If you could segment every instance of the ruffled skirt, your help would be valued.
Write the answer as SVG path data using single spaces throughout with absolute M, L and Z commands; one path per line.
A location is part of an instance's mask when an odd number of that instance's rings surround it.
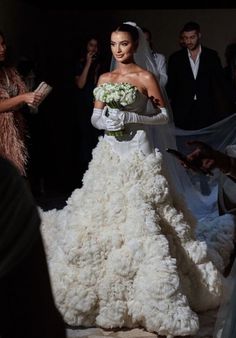
M 74 191 L 63 210 L 53 210 L 42 213 L 42 228 L 56 303 L 67 324 L 89 326 L 96 325 L 106 328 L 143 326 L 148 330 L 164 335 L 190 335 L 196 333 L 199 326 L 197 312 L 215 308 L 219 305 L 222 289 L 221 275 L 209 258 L 206 242 L 197 240 L 195 236 L 195 222 L 181 201 L 172 199 L 166 178 L 162 170 L 162 154 L 158 151 L 145 156 L 139 151 L 124 159 L 114 152 L 110 144 L 102 137 L 93 152 L 93 158 L 83 180 L 83 187 Z

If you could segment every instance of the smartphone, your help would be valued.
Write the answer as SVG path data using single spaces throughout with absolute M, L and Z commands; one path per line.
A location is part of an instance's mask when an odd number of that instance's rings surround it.
M 178 159 L 182 162 L 189 168 L 196 172 L 206 175 L 211 175 L 212 177 L 213 173 L 209 170 L 200 168 L 198 164 L 188 160 L 186 156 L 177 150 L 169 148 L 167 148 L 166 151 Z

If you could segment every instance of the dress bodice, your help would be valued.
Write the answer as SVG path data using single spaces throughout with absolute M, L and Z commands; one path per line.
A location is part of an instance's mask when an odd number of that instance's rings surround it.
M 141 151 L 145 154 L 149 154 L 152 150 L 150 144 L 148 140 L 146 131 L 147 129 L 144 125 L 140 124 L 127 124 L 125 127 L 124 135 L 118 137 L 107 135 L 104 136 L 105 140 L 110 143 L 114 151 L 123 157 L 128 156 L 132 153 L 136 151 Z M 135 93 L 135 97 L 132 103 L 126 105 L 121 109 L 124 111 L 134 112 L 138 114 L 145 115 L 146 113 L 146 109 L 148 101 L 148 97 L 142 93 L 136 88 Z
M 128 102 L 133 97 L 132 103 L 124 105 L 124 102 L 121 103 L 122 109 L 124 111 L 130 111 L 135 112 L 141 114 L 145 114 L 148 97 L 137 89 L 137 87 L 127 83 L 108 83 L 108 82 L 100 85 L 95 88 L 94 93 L 96 100 L 101 101 L 105 103 L 109 106 L 109 102 L 116 102 L 120 100 Z M 127 84 L 128 89 L 124 88 Z M 123 88 L 121 90 L 119 85 Z M 101 87 L 101 92 L 99 91 Z M 123 97 L 123 99 L 120 98 Z M 109 101 L 108 99 L 109 96 Z
M 126 111 L 130 111 L 135 112 L 139 114 L 145 115 L 146 107 L 148 99 L 149 98 L 138 90 L 136 92 L 136 96 L 134 102 L 130 104 L 125 106 L 123 110 Z

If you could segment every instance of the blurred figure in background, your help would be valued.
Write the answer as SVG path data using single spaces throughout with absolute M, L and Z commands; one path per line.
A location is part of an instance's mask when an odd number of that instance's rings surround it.
M 227 44 L 225 51 L 225 55 L 226 65 L 224 69 L 224 72 L 229 85 L 229 90 L 232 96 L 232 99 L 235 104 L 236 102 L 236 43 L 232 43 L 228 45 Z
M 90 35 L 85 41 L 81 49 L 79 59 L 76 65 L 75 83 L 76 85 L 76 102 L 79 142 L 78 143 L 79 148 L 77 154 L 79 163 L 78 164 L 81 179 L 84 173 L 87 169 L 92 156 L 92 151 L 95 147 L 98 141 L 98 137 L 102 133 L 93 127 L 90 121 L 93 109 L 93 101 L 94 103 L 93 90 L 97 83 L 97 81 L 101 71 L 101 48 L 99 39 L 94 35 Z
M 201 44 L 201 36 L 200 25 L 195 22 L 187 22 L 182 29 L 186 47 L 179 50 L 171 55 L 168 62 L 168 76 L 167 91 L 171 104 L 175 123 L 178 128 L 189 130 L 197 130 L 208 126 L 234 113 L 234 106 L 226 87 L 225 79 L 220 59 L 216 51 L 206 47 Z
M 235 106 L 229 91 L 224 74 L 223 68 L 218 53 L 214 50 L 204 46 L 201 41 L 202 37 L 200 26 L 197 22 L 190 21 L 185 24 L 182 30 L 186 48 L 181 48 L 170 56 L 168 62 L 168 82 L 166 87 L 172 108 L 174 121 L 177 128 L 175 131 L 178 149 L 185 154 L 186 140 L 202 140 L 218 150 L 222 150 L 229 144 L 234 144 L 235 133 L 232 127 L 234 123 L 230 122 L 229 118 L 234 118 Z M 211 196 L 215 195 L 218 184 L 217 180 L 215 176 L 211 178 L 203 175 L 192 175 L 190 172 L 190 177 L 194 186 L 199 192 L 205 196 L 209 196 L 208 205 L 215 203 Z
M 185 48 L 186 46 L 184 36 L 184 32 L 182 28 L 179 33 L 179 45 L 181 48 Z
M 159 76 L 158 80 L 161 87 L 165 87 L 168 77 L 167 78 L 166 60 L 165 56 L 162 54 L 158 53 L 156 49 L 153 44 L 152 40 L 152 36 L 151 31 L 146 28 L 143 27 L 142 30 L 148 42 L 152 52 L 156 66 L 157 72 L 159 75 Z
M 236 215 L 236 191 L 235 187 L 236 179 L 236 145 L 230 145 L 226 147 L 225 152 L 218 151 L 207 144 L 205 142 L 192 140 L 187 143 L 190 145 L 195 146 L 195 148 L 187 157 L 189 164 L 193 163 L 198 167 L 204 170 L 210 170 L 219 169 L 222 174 L 219 178 L 218 200 L 219 212 L 220 214 L 231 213 Z

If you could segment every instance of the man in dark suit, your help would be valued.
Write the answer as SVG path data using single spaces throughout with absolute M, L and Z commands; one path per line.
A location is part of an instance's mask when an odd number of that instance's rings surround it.
M 24 179 L 20 175 L 15 167 L 8 161 L 0 157 L 0 338 L 66 338 L 65 326 L 61 316 L 55 305 L 50 282 L 48 270 L 40 229 L 40 219 L 38 211 L 32 196 Z
M 188 130 L 196 130 L 210 125 L 232 114 L 235 110 L 234 104 L 230 97 L 225 79 L 221 62 L 216 51 L 205 47 L 200 44 L 201 36 L 199 24 L 194 22 L 187 22 L 182 29 L 186 48 L 181 49 L 170 56 L 168 62 L 168 81 L 166 89 L 171 103 L 175 123 L 177 127 Z

